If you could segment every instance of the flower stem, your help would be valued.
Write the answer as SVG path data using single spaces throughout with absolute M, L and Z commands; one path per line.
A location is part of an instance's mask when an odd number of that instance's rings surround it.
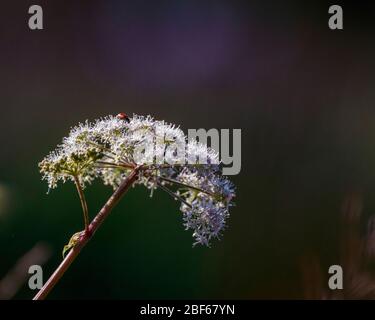
M 79 195 L 80 200 L 83 212 L 85 229 L 85 232 L 88 232 L 89 223 L 88 208 L 87 204 L 82 188 L 78 177 L 76 176 L 74 176 L 74 180 L 76 187 L 77 191 Z
M 164 186 L 159 182 L 157 182 L 157 185 L 168 194 L 173 197 L 174 200 L 179 200 L 186 205 L 191 208 L 192 208 L 191 204 L 190 204 L 183 199 L 183 198 L 176 194 L 175 193 Z
M 78 242 L 71 250 L 52 275 L 40 290 L 35 296 L 32 300 L 43 300 L 55 286 L 78 255 L 82 249 L 89 241 L 94 234 L 102 223 L 107 217 L 110 213 L 112 209 L 116 206 L 122 197 L 136 180 L 138 173 L 142 166 L 137 166 L 129 175 L 120 185 L 115 191 L 102 208 L 93 220 L 88 226 L 88 232 L 83 232 Z
M 95 162 L 101 165 L 106 165 L 113 166 L 119 168 L 129 168 L 133 169 L 137 166 L 132 164 L 126 163 L 116 163 L 101 161 L 99 161 Z
M 210 192 L 205 190 L 198 187 L 193 186 L 188 184 L 186 184 L 177 180 L 168 178 L 167 177 L 159 176 L 158 178 L 168 182 L 176 184 L 187 188 L 191 189 L 207 194 L 211 196 L 214 196 L 214 194 Z

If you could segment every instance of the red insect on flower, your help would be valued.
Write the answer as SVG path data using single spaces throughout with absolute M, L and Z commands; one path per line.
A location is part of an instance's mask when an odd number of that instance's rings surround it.
M 118 119 L 125 120 L 126 122 L 130 122 L 130 120 L 127 114 L 122 112 L 120 113 L 116 116 Z

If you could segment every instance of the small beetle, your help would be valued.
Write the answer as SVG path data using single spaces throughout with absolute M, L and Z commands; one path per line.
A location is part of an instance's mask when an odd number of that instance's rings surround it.
M 118 119 L 125 120 L 126 122 L 130 122 L 130 120 L 127 114 L 122 112 L 120 113 L 116 116 Z

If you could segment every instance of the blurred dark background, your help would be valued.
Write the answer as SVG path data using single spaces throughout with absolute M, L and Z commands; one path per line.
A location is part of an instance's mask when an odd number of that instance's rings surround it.
M 47 195 L 47 184 L 41 180 L 37 164 L 77 122 L 120 112 L 144 114 L 178 124 L 184 128 L 242 128 L 242 169 L 240 174 L 231 178 L 237 187 L 236 204 L 222 239 L 212 244 L 212 248 L 192 247 L 191 232 L 184 231 L 177 203 L 160 191 L 150 199 L 146 190 L 135 188 L 125 197 L 51 294 L 53 299 L 228 298 L 305 298 L 307 284 L 302 281 L 310 256 L 316 257 L 326 285 L 328 266 L 340 263 L 341 219 L 344 203 L 354 195 L 361 201 L 359 236 L 364 237 L 369 220 L 375 212 L 375 61 L 374 28 L 375 6 L 362 1 L 350 4 L 339 1 L 92 1 L 3 1 L 0 24 L 0 280 L 15 267 L 17 260 L 42 241 L 50 248 L 51 255 L 44 267 L 45 281 L 61 260 L 61 250 L 72 234 L 82 229 L 81 208 L 73 185 L 67 183 Z M 87 192 L 91 216 L 98 210 L 112 191 L 95 183 Z M 328 28 L 328 6 L 341 3 L 344 11 L 344 30 L 334 32 Z M 31 31 L 28 27 L 28 7 L 33 4 L 41 4 L 44 14 L 44 31 Z M 24 284 L 14 297 L 29 300 L 35 293 Z

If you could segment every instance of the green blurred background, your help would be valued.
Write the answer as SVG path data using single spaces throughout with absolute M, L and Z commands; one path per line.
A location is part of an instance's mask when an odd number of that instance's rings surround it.
M 242 298 L 304 298 L 306 290 L 303 280 L 304 256 L 318 256 L 325 282 L 328 266 L 340 263 L 340 224 L 343 204 L 354 192 L 362 202 L 360 233 L 364 233 L 375 208 L 375 85 L 374 6 L 363 2 L 354 5 L 344 4 L 344 31 L 331 31 L 328 27 L 328 1 L 274 1 L 233 1 L 20 1 L 3 1 L 0 23 L 0 144 L 0 280 L 13 269 L 18 259 L 41 241 L 49 246 L 51 255 L 44 266 L 45 281 L 61 260 L 61 250 L 73 233 L 83 229 L 80 204 L 73 185 L 67 184 L 47 194 L 47 184 L 41 180 L 37 164 L 78 122 L 120 112 L 143 114 L 178 124 L 183 128 L 242 128 L 242 169 L 240 174 L 231 178 L 237 187 L 236 203 L 221 241 L 213 243 L 212 248 L 192 247 L 191 233 L 184 230 L 177 204 L 159 190 L 151 199 L 147 190 L 132 188 L 49 296 L 54 299 Z M 112 191 L 96 183 L 86 191 L 91 215 L 98 211 Z M 40 4 L 44 11 L 44 31 L 28 30 L 28 7 L 33 4 Z M 13 298 L 30 299 L 35 293 L 24 283 Z

